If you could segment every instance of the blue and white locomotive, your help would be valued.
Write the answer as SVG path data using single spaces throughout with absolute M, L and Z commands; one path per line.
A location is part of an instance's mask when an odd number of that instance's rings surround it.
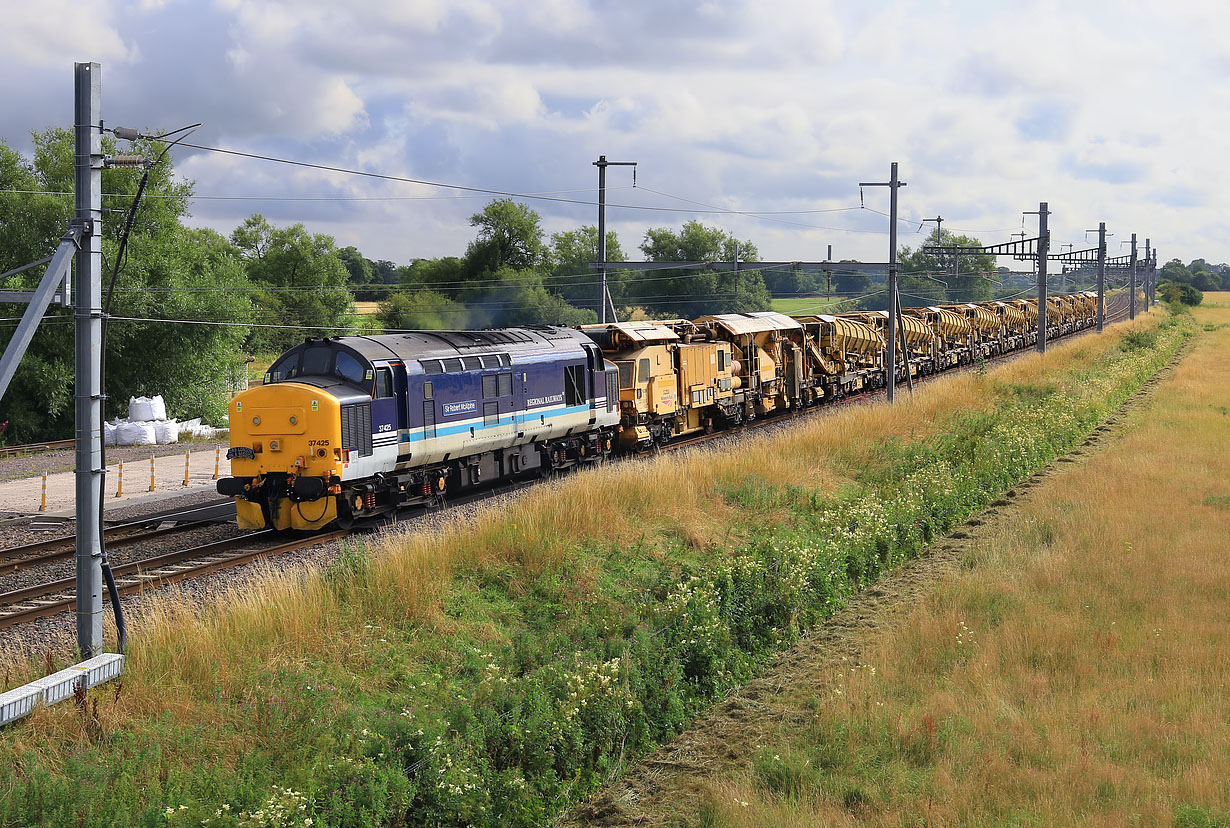
M 618 372 L 589 337 L 568 327 L 538 327 L 466 331 L 446 331 L 309 339 L 285 353 L 269 369 L 264 384 L 239 394 L 230 404 L 232 477 L 218 480 L 218 492 L 235 498 L 241 527 L 311 530 L 416 503 L 433 503 L 448 495 L 502 478 L 543 474 L 603 459 L 610 455 L 619 421 Z

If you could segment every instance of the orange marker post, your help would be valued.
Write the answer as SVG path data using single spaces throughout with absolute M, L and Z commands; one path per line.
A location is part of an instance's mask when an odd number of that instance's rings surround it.
M 47 493 L 47 473 L 42 473 L 42 483 L 41 504 L 39 509 L 40 513 L 46 511 Z
M 150 482 L 148 491 L 152 492 L 155 491 L 155 459 L 152 455 L 150 458 Z
M 215 448 L 215 465 L 214 469 L 213 478 L 215 480 L 219 479 L 220 469 L 220 448 Z
M 117 489 L 115 497 L 122 497 L 123 491 L 123 461 L 120 461 L 118 465 L 118 478 Z
M 189 486 L 190 452 L 185 454 L 185 460 L 184 475 L 183 486 Z

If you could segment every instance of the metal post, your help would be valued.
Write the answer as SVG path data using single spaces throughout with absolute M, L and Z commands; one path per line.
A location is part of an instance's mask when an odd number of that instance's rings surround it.
M 1105 284 L 1106 242 L 1106 222 L 1099 222 L 1099 243 L 1097 289 L 1098 296 L 1097 303 L 1097 329 L 1100 333 L 1104 330 L 1105 316 Z
M 1040 202 L 1038 206 L 1038 353 L 1047 353 L 1047 254 L 1050 250 L 1050 231 L 1047 227 L 1047 218 L 1049 214 L 1047 207 L 1047 202 Z
M 101 239 L 101 173 L 103 165 L 101 138 L 101 71 L 99 63 L 76 63 L 75 68 L 75 204 L 77 221 L 89 223 L 76 258 L 75 299 L 76 547 L 76 604 L 77 642 L 83 660 L 102 651 L 103 639 L 100 506 L 104 471 L 101 467 L 102 407 L 103 399 L 99 366 L 101 354 L 101 282 L 102 262 Z
M 888 324 L 884 355 L 886 375 L 886 394 L 888 402 L 892 403 L 895 398 L 895 378 L 896 367 L 895 350 L 897 333 L 896 316 L 895 312 L 897 299 L 897 249 L 896 251 L 898 189 L 907 183 L 898 181 L 898 162 L 891 162 L 890 182 L 860 182 L 859 187 L 878 186 L 886 186 L 890 188 L 890 221 L 889 236 L 890 254 L 888 262 Z
M 888 288 L 890 304 L 887 344 L 889 356 L 886 362 L 888 369 L 887 399 L 890 404 L 895 400 L 897 324 L 895 311 L 898 291 L 897 282 L 897 218 L 898 162 L 892 162 L 890 178 L 890 223 L 889 236 L 890 256 L 888 260 Z
M 831 266 L 826 269 L 826 284 L 827 286 L 826 299 L 831 300 L 832 292 L 832 272 Z M 832 246 L 830 243 L 827 247 L 827 252 L 826 263 L 832 264 Z
M 608 301 L 614 302 L 610 300 L 607 284 L 606 235 L 605 227 L 606 215 L 606 167 L 611 166 L 631 166 L 635 167 L 637 162 L 608 162 L 605 155 L 600 155 L 598 161 L 592 163 L 599 169 L 598 228 L 598 254 L 600 269 L 599 321 L 605 324 L 607 320 L 606 314 Z
M 1151 273 L 1149 265 L 1151 258 L 1151 239 L 1146 238 L 1145 245 L 1145 260 L 1144 258 L 1145 267 L 1143 288 L 1145 305 L 1145 311 L 1149 313 L 1150 307 L 1150 301 L 1149 297 L 1151 281 Z
M 1151 293 L 1150 302 L 1156 302 L 1156 289 L 1157 277 L 1156 273 L 1157 267 L 1158 253 L 1155 247 L 1152 252 L 1152 258 L 1150 264 L 1150 283 Z
M 600 270 L 599 322 L 605 324 L 607 320 L 606 315 L 607 279 L 606 260 L 605 217 L 606 175 L 607 160 L 605 155 L 600 155 L 598 161 L 594 163 L 598 167 L 599 175 L 599 190 L 598 199 L 599 206 L 597 231 L 598 235 L 598 254 Z
M 1137 244 L 1136 235 L 1134 232 L 1131 237 L 1130 272 L 1130 290 L 1129 313 L 1129 319 L 1134 321 L 1136 313 L 1136 295 L 1137 277 L 1136 273 L 1137 261 Z

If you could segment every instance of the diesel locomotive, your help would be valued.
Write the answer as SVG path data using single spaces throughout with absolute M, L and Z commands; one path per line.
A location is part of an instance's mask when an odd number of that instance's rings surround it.
M 548 326 L 468 331 L 435 331 L 309 339 L 285 353 L 269 368 L 264 384 L 239 394 L 230 404 L 232 476 L 218 481 L 218 492 L 235 498 L 240 527 L 313 530 L 414 504 L 438 504 L 445 497 L 497 479 L 541 475 L 605 460 L 614 453 L 650 450 L 682 435 L 736 427 L 749 420 L 885 386 L 890 369 L 900 379 L 931 374 L 1036 343 L 1037 306 L 1033 299 L 904 309 L 892 366 L 886 365 L 887 312 L 792 316 L 769 312 L 583 326 L 578 329 Z M 1083 293 L 1047 298 L 1048 338 L 1057 338 L 1094 324 L 1097 296 Z
M 230 404 L 231 446 L 227 453 L 233 477 L 218 480 L 218 492 L 235 498 L 240 527 L 313 530 L 405 504 L 428 503 L 493 479 L 526 474 L 546 474 L 610 456 L 620 415 L 616 402 L 619 378 L 592 339 L 571 328 L 543 327 L 472 331 L 449 331 L 310 339 L 286 352 L 271 366 L 262 385 L 239 394 Z

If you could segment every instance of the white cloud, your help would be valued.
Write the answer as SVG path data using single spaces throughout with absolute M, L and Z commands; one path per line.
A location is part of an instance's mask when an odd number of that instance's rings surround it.
M 895 159 L 910 185 L 902 194 L 902 213 L 916 218 L 941 213 L 956 225 L 1002 233 L 1042 199 L 1051 202 L 1057 233 L 1076 234 L 1104 219 L 1119 233 L 1146 232 L 1175 253 L 1230 261 L 1225 229 L 1203 215 L 1230 184 L 1221 156 L 1230 94 L 1230 51 L 1221 35 L 1230 19 L 1222 3 L 1191 0 L 1162 10 L 1147 2 L 1068 4 L 1045 0 L 1009 7 L 968 0 L 855 4 L 813 0 L 733 0 L 729 2 L 550 0 L 498 3 L 475 0 L 245 2 L 222 0 L 209 5 L 139 0 L 100 3 L 88 27 L 66 0 L 11 10 L 0 38 L 1 136 L 20 146 L 27 131 L 64 121 L 73 59 L 102 60 L 107 120 L 173 127 L 203 119 L 201 142 L 337 165 L 521 192 L 592 187 L 597 154 L 640 160 L 644 186 L 731 208 L 828 209 L 857 205 L 857 181 L 882 179 Z M 472 232 L 465 222 L 477 202 L 196 202 L 201 222 L 232 222 L 255 210 L 326 229 L 378 259 L 458 253 Z M 179 163 L 202 193 L 257 195 L 427 195 L 444 192 L 198 154 Z M 810 258 L 832 241 L 842 254 L 882 259 L 883 237 L 700 214 L 758 242 L 766 257 Z M 624 211 L 611 216 L 631 251 L 646 226 L 681 222 L 686 216 Z M 537 203 L 552 230 L 593 220 L 593 207 Z M 883 222 L 858 212 L 793 217 L 801 224 L 867 229 Z M 672 203 L 645 191 L 620 191 L 623 202 Z

